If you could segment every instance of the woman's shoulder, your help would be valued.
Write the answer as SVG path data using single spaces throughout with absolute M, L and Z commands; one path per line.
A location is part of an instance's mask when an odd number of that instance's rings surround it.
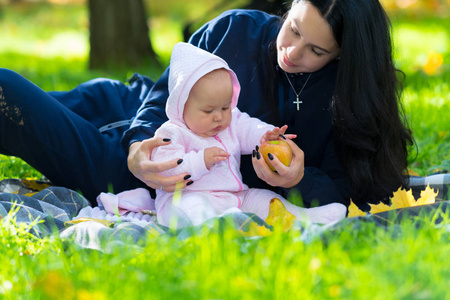
M 231 9 L 225 11 L 218 16 L 218 18 L 232 18 L 245 17 L 251 19 L 257 23 L 264 23 L 268 21 L 269 20 L 279 20 L 280 18 L 279 16 L 273 15 L 260 10 L 248 9 Z
M 240 45 L 253 46 L 250 44 L 257 44 L 261 45 L 273 40 L 279 29 L 280 17 L 256 10 L 236 9 L 232 9 L 224 12 L 204 25 L 192 36 L 191 41 L 193 44 L 202 46 L 202 42 L 208 44 L 207 49 L 215 49 L 216 46 L 224 44 L 224 40 L 231 40 L 230 46 L 235 47 Z
M 227 19 L 238 22 L 252 22 L 256 25 L 266 25 L 272 22 L 278 22 L 281 17 L 274 15 L 261 11 L 257 10 L 241 9 L 232 9 L 224 12 L 219 15 L 215 20 L 216 21 Z

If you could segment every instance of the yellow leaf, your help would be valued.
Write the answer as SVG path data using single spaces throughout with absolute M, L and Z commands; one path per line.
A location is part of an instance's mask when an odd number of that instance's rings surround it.
M 238 231 L 242 236 L 247 237 L 261 236 L 264 237 L 270 236 L 272 233 L 272 231 L 268 228 L 263 225 L 259 226 L 257 223 L 253 222 L 251 222 L 248 231 L 238 230 Z
M 444 61 L 442 54 L 433 52 L 430 52 L 427 57 L 427 59 L 424 65 L 423 66 L 423 70 L 426 74 L 430 75 L 434 75 L 441 66 L 443 65 Z
M 108 299 L 108 298 L 103 292 L 97 291 L 90 291 L 83 289 L 77 291 L 77 295 L 76 299 L 79 300 L 99 300 Z
M 411 189 L 407 191 L 401 188 L 396 191 L 391 198 L 391 205 L 388 205 L 381 202 L 375 205 L 373 204 L 369 204 L 371 208 L 369 213 L 374 214 L 379 213 L 395 209 L 435 203 L 435 197 L 439 194 L 432 189 L 428 185 L 426 189 L 421 192 L 421 197 L 416 201 L 413 195 Z M 348 217 L 363 216 L 367 214 L 363 212 L 351 201 L 350 205 L 348 209 L 349 210 Z
M 412 190 L 411 189 L 407 191 L 401 188 L 399 188 L 394 194 L 392 198 L 391 199 L 391 209 L 396 209 L 401 208 L 410 207 L 415 205 L 415 200 L 412 194 Z
M 439 133 L 438 131 L 438 136 L 440 139 L 445 138 L 448 134 L 449 136 L 450 131 L 440 131 Z
M 22 184 L 23 182 L 24 186 L 32 190 L 39 191 L 41 191 L 46 188 L 50 187 L 50 184 L 49 184 L 45 182 L 38 182 L 37 180 L 29 179 L 22 179 Z
M 36 281 L 33 285 L 33 289 L 38 289 L 42 291 L 45 296 L 42 298 L 47 299 L 73 299 L 75 294 L 75 290 L 71 280 L 64 275 L 58 271 L 48 271 L 43 275 L 39 276 Z
M 417 200 L 416 205 L 422 205 L 435 203 L 435 199 L 438 194 L 438 192 L 435 193 L 434 191 L 435 190 L 430 188 L 429 184 L 428 184 L 425 190 L 421 191 L 420 198 Z
M 39 192 L 28 192 L 30 193 L 25 193 L 21 194 L 21 195 L 29 197 L 31 197 L 38 193 Z M 19 190 L 15 191 L 10 194 L 15 194 L 19 195 Z
M 64 224 L 65 226 L 72 225 L 84 222 L 90 221 L 94 221 L 102 224 L 106 226 L 107 227 L 112 227 L 114 226 L 114 222 L 112 221 L 102 219 L 88 218 L 79 218 L 74 220 L 65 222 Z
M 369 212 L 373 214 L 387 211 L 393 209 L 392 207 L 382 202 L 379 203 L 375 205 L 373 204 L 369 204 L 371 208 Z
M 407 173 L 404 175 L 416 176 L 420 176 L 418 173 L 411 169 L 407 169 L 406 172 L 403 173 Z
M 294 215 L 287 210 L 282 202 L 278 198 L 274 198 L 270 201 L 269 212 L 268 217 L 265 219 L 266 223 L 274 227 L 274 229 L 279 229 L 284 232 L 286 232 L 292 228 L 296 219 Z
M 351 200 L 350 204 L 348 208 L 348 218 L 356 217 L 361 216 L 365 216 L 366 214 L 366 213 L 359 209 L 357 205 Z
M 38 193 L 39 192 L 29 192 L 31 193 L 26 193 L 22 195 L 29 197 L 32 197 Z

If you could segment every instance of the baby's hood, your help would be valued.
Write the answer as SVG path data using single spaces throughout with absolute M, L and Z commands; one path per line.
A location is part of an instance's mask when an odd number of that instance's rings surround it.
M 222 68 L 227 69 L 231 77 L 233 88 L 233 93 L 231 105 L 231 109 L 236 107 L 240 90 L 240 86 L 236 75 L 222 58 L 210 53 L 191 44 L 180 42 L 175 45 L 172 52 L 170 64 L 169 82 L 168 83 L 169 95 L 166 106 L 166 114 L 171 121 L 178 125 L 185 125 L 183 117 L 184 106 L 188 98 L 190 92 L 195 83 L 204 75 L 214 70 Z

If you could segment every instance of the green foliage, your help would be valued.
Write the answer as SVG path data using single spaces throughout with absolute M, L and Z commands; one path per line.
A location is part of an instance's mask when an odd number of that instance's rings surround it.
M 0 155 L 0 169 L 1 171 L 0 176 L 0 180 L 7 178 L 37 178 L 37 179 L 41 178 L 41 174 L 27 164 L 22 160 L 16 157 Z
M 450 116 L 447 112 L 450 108 L 450 50 L 450 19 L 427 18 L 423 19 L 412 19 L 394 20 L 394 39 L 396 47 L 397 66 L 404 71 L 406 75 L 403 97 L 405 111 L 417 145 L 411 149 L 409 157 L 410 168 L 422 175 L 432 174 L 431 169 L 450 157 Z M 442 66 L 436 66 L 435 74 L 426 74 L 425 69 L 427 62 L 427 57 L 434 54 L 442 55 L 443 61 Z
M 305 299 L 365 299 L 370 295 L 369 299 L 445 299 L 450 277 L 449 263 L 450 235 L 446 227 L 433 223 L 433 216 L 423 216 L 414 221 L 406 220 L 397 225 L 384 229 L 370 222 L 351 223 L 334 229 L 320 237 L 304 242 L 297 231 L 287 233 L 275 232 L 272 236 L 264 238 L 243 238 L 231 227 L 222 228 L 221 232 L 204 230 L 192 237 L 182 240 L 169 236 L 149 237 L 145 242 L 117 247 L 106 253 L 78 248 L 68 241 L 63 243 L 58 239 L 37 239 L 10 229 L 18 225 L 6 221 L 0 222 L 0 260 L 2 264 L 0 271 L 0 298 L 59 298 L 62 291 L 66 299 L 119 299 L 126 295 L 127 299 L 295 299 L 300 295 Z M 444 223 L 448 223 L 448 216 L 444 215 Z

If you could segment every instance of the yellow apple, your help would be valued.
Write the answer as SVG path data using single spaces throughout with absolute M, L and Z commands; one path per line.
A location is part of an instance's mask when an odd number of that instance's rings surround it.
M 270 168 L 271 170 L 276 171 L 274 167 L 271 165 L 271 161 L 268 157 L 269 152 L 270 153 L 278 158 L 284 165 L 289 166 L 292 158 L 292 151 L 289 145 L 286 141 L 282 140 L 271 141 L 265 142 L 260 146 L 259 151 Z

